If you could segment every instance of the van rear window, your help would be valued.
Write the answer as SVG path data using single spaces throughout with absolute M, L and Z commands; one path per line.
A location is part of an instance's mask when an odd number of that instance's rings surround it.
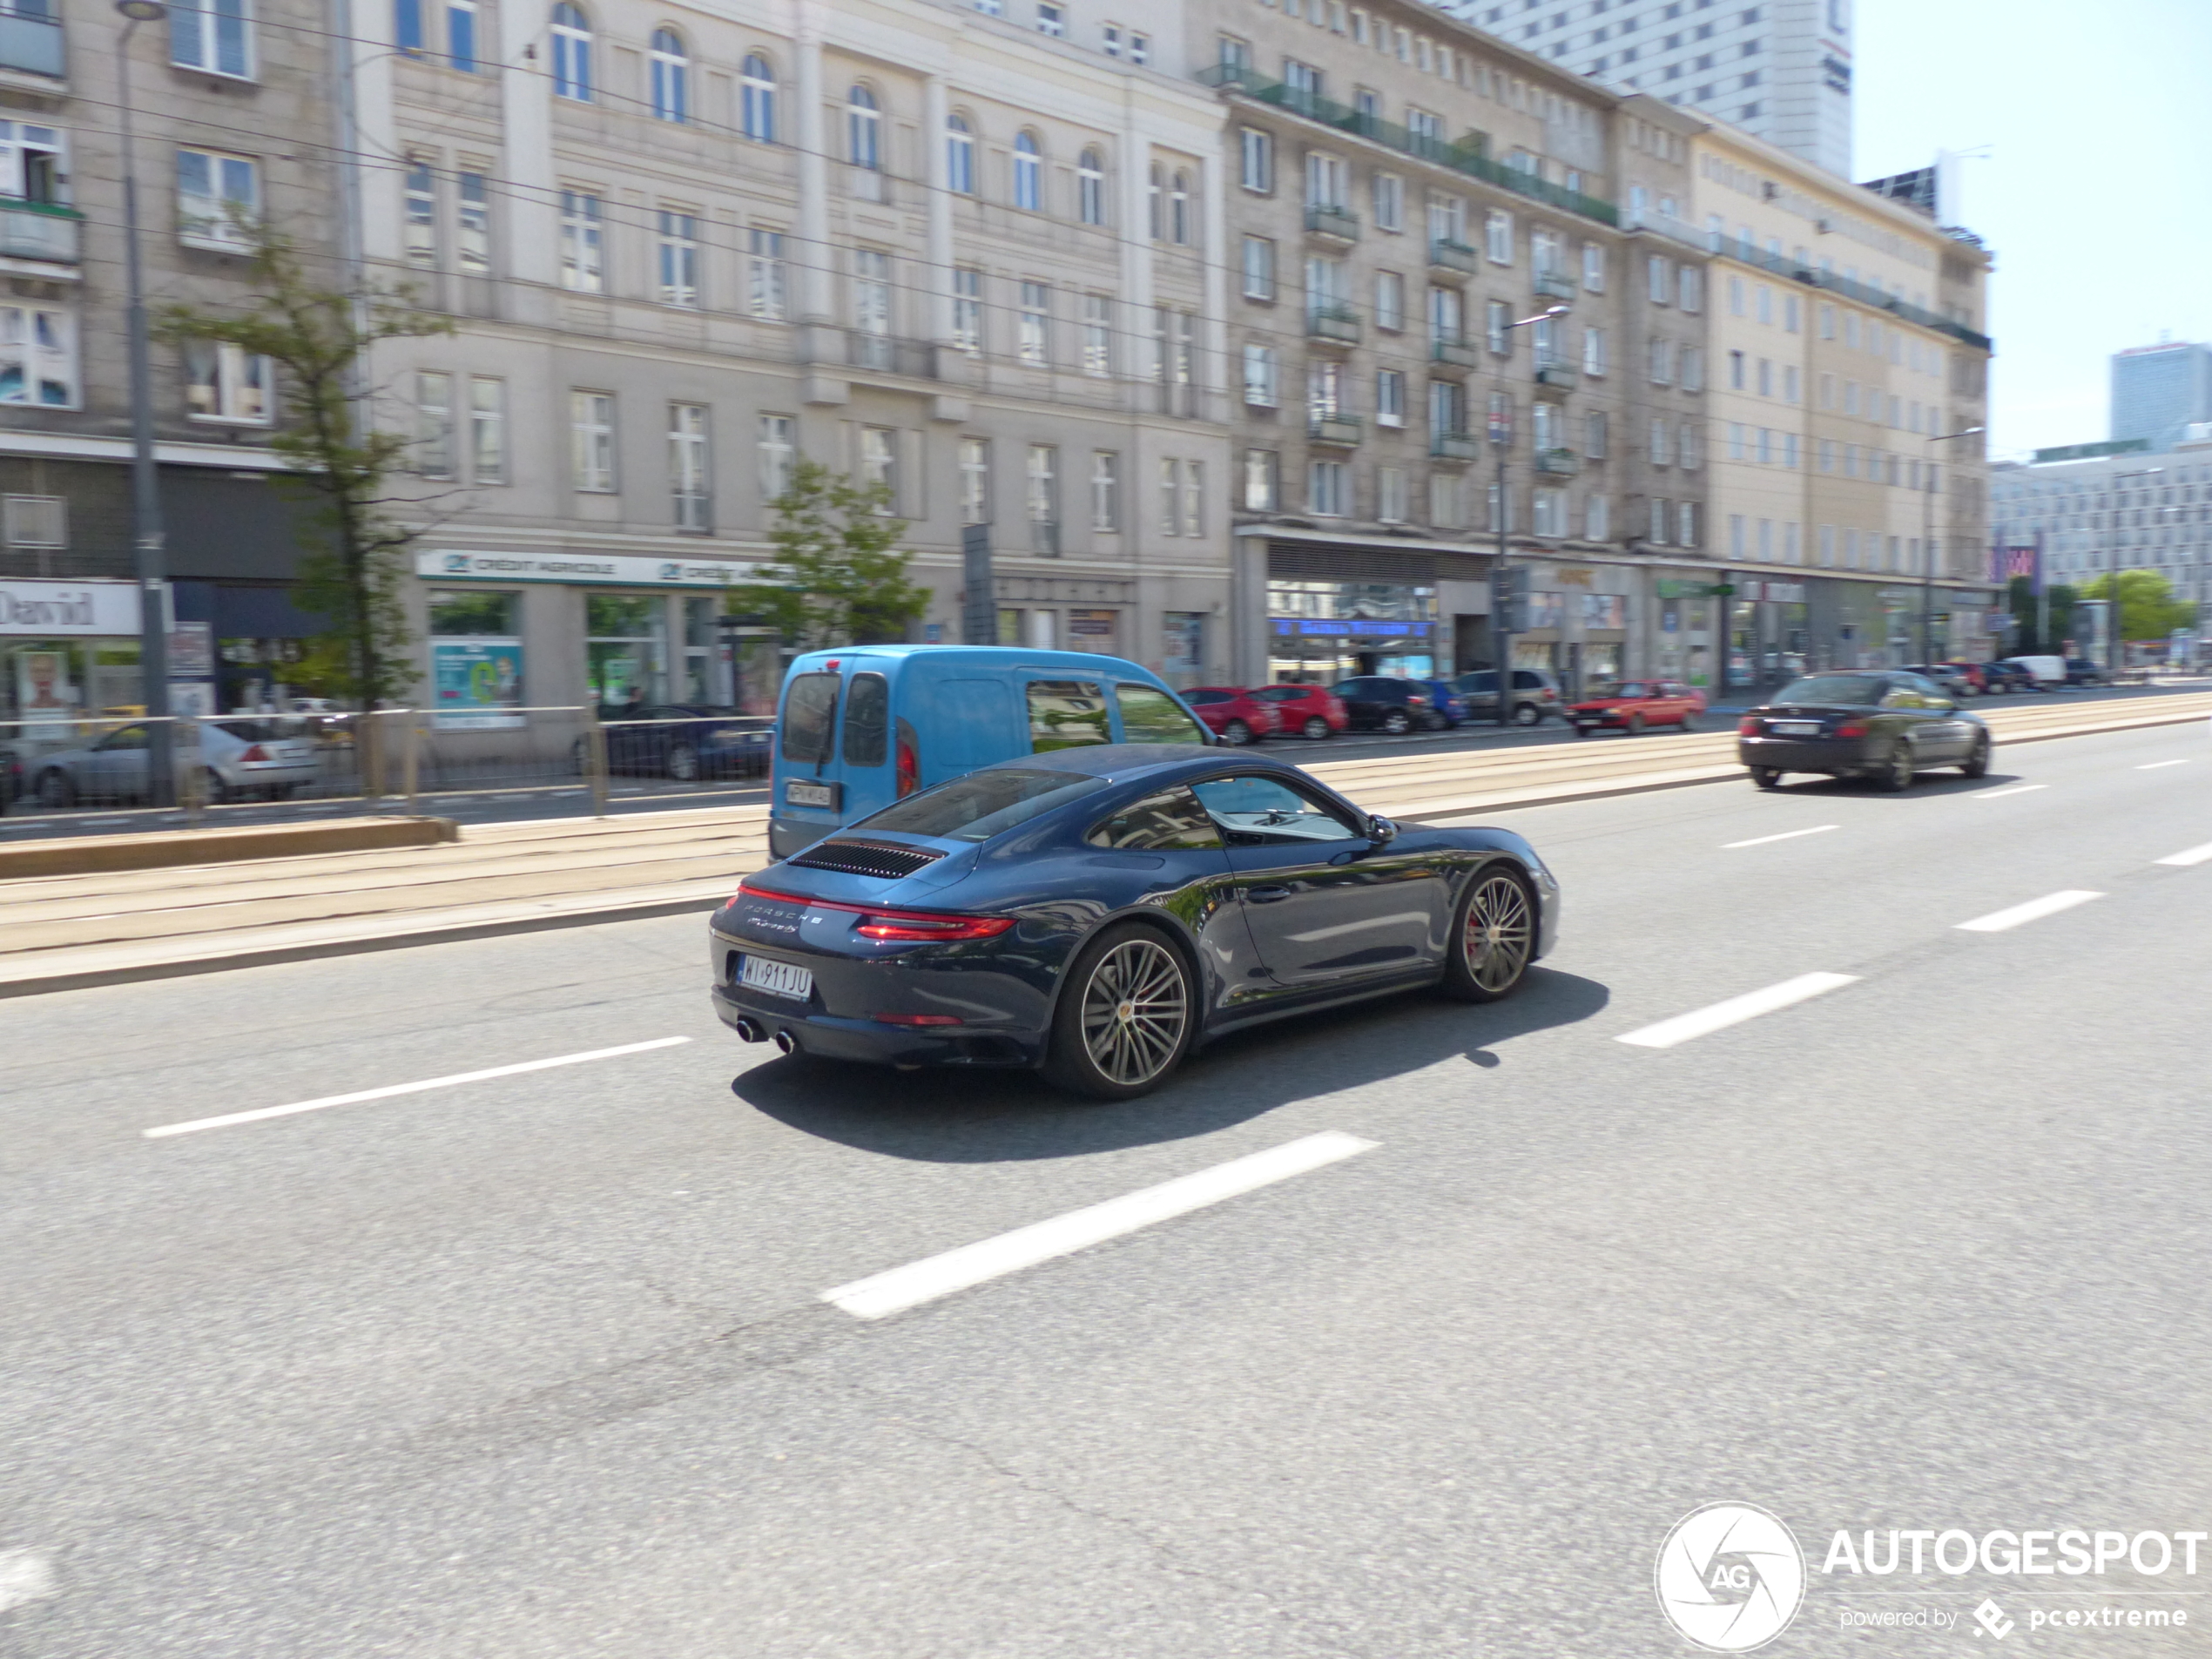
M 798 676 L 790 685 L 784 710 L 781 753 L 784 760 L 805 764 L 818 764 L 830 759 L 840 677 L 831 673 L 812 673 Z
M 873 767 L 882 765 L 887 758 L 888 692 L 887 678 L 878 673 L 866 672 L 854 674 L 846 694 L 842 749 L 845 765 Z

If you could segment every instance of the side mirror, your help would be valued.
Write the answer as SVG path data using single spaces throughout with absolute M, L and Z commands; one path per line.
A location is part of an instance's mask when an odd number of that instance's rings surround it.
M 1368 833 L 1370 840 L 1378 845 L 1387 844 L 1397 837 L 1399 830 L 1393 821 L 1379 815 L 1371 815 L 1368 820 Z

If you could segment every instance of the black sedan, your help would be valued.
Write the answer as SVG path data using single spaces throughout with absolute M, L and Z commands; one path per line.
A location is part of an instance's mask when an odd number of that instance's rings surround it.
M 610 773 L 664 777 L 681 782 L 766 772 L 773 755 L 772 719 L 709 705 L 650 705 L 632 710 L 607 704 L 600 707 Z M 583 740 L 577 740 L 580 767 Z
M 1871 778 L 1892 792 L 1908 788 L 1919 770 L 1955 766 L 1969 778 L 1979 778 L 1989 769 L 1993 745 L 1988 726 L 1925 677 L 1907 671 L 1827 671 L 1801 678 L 1743 717 L 1739 724 L 1738 756 L 1761 789 L 1776 789 L 1785 773 L 1795 772 Z
M 1432 985 L 1464 1001 L 1486 1002 L 1511 995 L 1555 937 L 1560 890 L 1528 843 L 1506 830 L 1406 828 L 1366 813 L 1288 763 L 1193 745 L 1075 747 L 988 766 L 919 792 L 750 877 L 710 925 L 714 1008 L 741 1037 L 810 1055 L 892 1064 L 1040 1068 L 1059 1087 L 1101 1099 L 1130 1098 L 1158 1086 L 1197 1044 L 1233 1028 L 1355 1000 Z

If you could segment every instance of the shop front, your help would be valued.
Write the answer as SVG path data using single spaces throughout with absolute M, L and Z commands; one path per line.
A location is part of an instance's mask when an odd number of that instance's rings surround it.
M 1450 670 L 1450 642 L 1440 620 L 1434 559 L 1427 555 L 1277 543 L 1271 547 L 1266 589 L 1267 678 L 1274 683 L 1327 683 L 1366 674 L 1427 679 Z
M 143 712 L 145 705 L 139 671 L 139 608 L 137 584 L 127 581 L 0 578 L 0 722 L 18 732 L 47 725 L 60 732 L 71 722 L 105 716 L 128 717 Z

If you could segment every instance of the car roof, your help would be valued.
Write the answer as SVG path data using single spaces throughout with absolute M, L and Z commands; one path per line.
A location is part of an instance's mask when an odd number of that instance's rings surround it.
M 1224 763 L 1228 759 L 1220 748 L 1209 745 L 1125 744 L 1080 746 L 1017 757 L 995 764 L 992 769 L 1046 769 L 1116 781 L 1130 780 L 1157 773 L 1173 777 Z M 1286 763 L 1246 751 L 1238 755 L 1235 765 L 1288 772 L 1298 770 Z
M 1150 681 L 1155 677 L 1140 664 L 1111 654 L 998 646 L 981 646 L 896 643 L 851 646 L 806 652 L 793 660 L 793 671 L 818 671 L 829 659 L 846 664 L 867 658 L 891 658 L 903 661 L 921 657 L 951 666 L 999 669 L 1042 668 L 1062 670 L 1087 667 L 1092 673 Z

